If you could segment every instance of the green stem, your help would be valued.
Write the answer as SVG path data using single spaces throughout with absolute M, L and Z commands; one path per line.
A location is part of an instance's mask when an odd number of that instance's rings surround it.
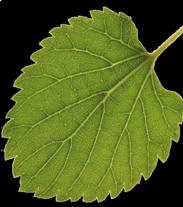
M 151 53 L 154 58 L 157 59 L 170 45 L 175 42 L 177 38 L 181 36 L 183 33 L 183 26 L 181 27 L 174 33 L 165 41 L 155 50 Z

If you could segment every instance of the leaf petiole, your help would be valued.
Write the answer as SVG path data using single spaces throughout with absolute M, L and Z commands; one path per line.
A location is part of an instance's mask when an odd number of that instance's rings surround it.
M 177 38 L 179 38 L 183 33 L 183 26 L 181 27 L 166 40 L 155 50 L 150 54 L 155 58 L 153 59 L 157 59 L 169 46 L 177 40 Z

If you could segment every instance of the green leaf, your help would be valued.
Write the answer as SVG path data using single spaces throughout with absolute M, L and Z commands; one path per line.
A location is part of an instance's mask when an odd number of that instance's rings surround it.
M 43 48 L 30 57 L 35 63 L 24 68 L 22 73 L 15 82 L 14 86 L 21 89 L 13 98 L 16 103 L 7 116 L 9 120 L 3 129 L 3 137 L 9 138 L 4 151 L 6 160 L 14 158 L 13 165 L 13 177 L 20 177 L 20 192 L 34 192 L 36 197 L 43 198 L 55 197 L 58 202 L 68 200 L 75 201 L 83 197 L 84 202 L 90 202 L 95 200 L 102 201 L 110 194 L 111 198 L 118 196 L 122 190 L 127 191 L 131 190 L 136 184 L 140 183 L 142 176 L 146 179 L 150 177 L 157 164 L 158 159 L 165 163 L 168 158 L 172 141 L 178 141 L 180 134 L 179 126 L 182 122 L 183 112 L 183 100 L 177 93 L 164 89 L 159 80 L 154 70 L 154 64 L 159 55 L 177 38 L 183 33 L 183 27 L 178 30 L 153 53 L 148 53 L 138 39 L 137 29 L 129 16 L 122 13 L 116 13 L 104 7 L 103 11 L 91 11 L 91 18 L 77 17 L 69 19 L 70 25 L 62 25 L 51 30 L 51 36 L 40 43 Z

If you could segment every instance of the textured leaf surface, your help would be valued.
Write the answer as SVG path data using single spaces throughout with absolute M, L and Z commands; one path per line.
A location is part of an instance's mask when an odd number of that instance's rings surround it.
M 63 25 L 50 31 L 51 36 L 41 42 L 42 49 L 33 54 L 31 58 L 35 63 L 24 68 L 23 72 L 15 82 L 14 86 L 21 89 L 13 98 L 16 103 L 12 110 L 6 115 L 9 119 L 3 130 L 3 136 L 9 139 L 5 148 L 5 159 L 14 158 L 13 167 L 13 177 L 20 177 L 20 191 L 35 193 L 36 197 L 45 198 L 56 197 L 57 201 L 64 201 L 69 199 L 75 201 L 81 198 L 87 202 L 97 200 L 102 201 L 110 194 L 112 198 L 116 197 L 122 190 L 129 191 L 140 181 L 142 176 L 147 180 L 157 165 L 158 158 L 163 162 L 167 160 L 170 150 L 172 140 L 179 141 L 179 125 L 182 121 L 183 109 L 183 100 L 178 94 L 164 89 L 158 79 L 154 70 L 154 58 L 147 52 L 138 39 L 137 30 L 130 17 L 122 13 L 118 14 L 104 7 L 103 11 L 91 11 L 92 18 L 78 17 L 69 19 L 70 25 Z

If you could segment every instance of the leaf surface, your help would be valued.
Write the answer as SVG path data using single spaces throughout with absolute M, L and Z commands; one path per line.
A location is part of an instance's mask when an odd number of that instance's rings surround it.
M 142 176 L 147 180 L 157 165 L 158 158 L 163 162 L 167 161 L 172 141 L 178 141 L 180 134 L 179 126 L 182 122 L 183 112 L 183 100 L 177 93 L 164 89 L 159 80 L 154 70 L 155 59 L 143 46 L 138 39 L 137 29 L 129 16 L 122 13 L 116 13 L 104 7 L 103 11 L 91 11 L 91 18 L 81 17 L 76 17 L 69 20 L 70 25 L 62 25 L 51 30 L 51 36 L 40 43 L 43 48 L 32 55 L 31 58 L 35 63 L 24 68 L 22 73 L 15 82 L 14 86 L 21 89 L 13 98 L 16 103 L 7 116 L 9 120 L 3 129 L 3 136 L 8 139 L 5 149 L 5 156 L 6 160 L 14 158 L 13 165 L 13 177 L 20 177 L 20 191 L 35 193 L 35 197 L 46 198 L 56 197 L 59 202 L 67 200 L 75 201 L 83 197 L 84 202 L 90 202 L 95 200 L 102 201 L 110 194 L 111 198 L 118 196 L 122 190 L 129 191 L 140 181 Z

